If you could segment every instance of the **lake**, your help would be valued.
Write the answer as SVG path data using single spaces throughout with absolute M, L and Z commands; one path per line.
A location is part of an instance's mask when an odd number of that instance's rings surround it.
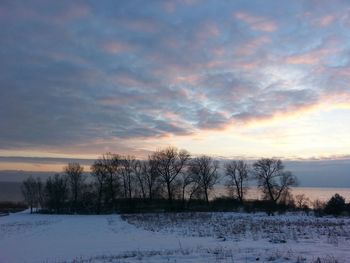
M 328 201 L 336 192 L 344 197 L 345 197 L 347 202 L 350 202 L 350 188 L 332 188 L 310 187 L 298 187 L 292 189 L 292 193 L 294 196 L 300 194 L 304 194 L 312 201 L 318 199 L 322 201 Z M 18 202 L 23 200 L 20 189 L 21 183 L 15 182 L 0 182 L 0 201 L 14 201 Z M 254 187 L 252 187 L 248 190 L 246 198 L 251 199 L 257 199 L 261 197 L 260 192 Z M 211 195 L 214 197 L 218 197 L 223 195 L 227 195 L 226 188 L 222 186 L 218 186 L 214 191 L 216 191 Z
M 345 198 L 347 202 L 350 202 L 350 188 L 334 188 L 312 187 L 295 187 L 297 188 L 292 188 L 292 192 L 293 196 L 301 194 L 303 194 L 310 199 L 311 203 L 312 202 L 318 199 L 318 200 L 323 201 L 328 201 L 336 192 Z M 248 189 L 246 196 L 247 199 L 260 199 L 261 197 L 261 192 L 257 189 L 254 187 L 252 187 Z M 220 196 L 227 195 L 227 191 L 225 187 L 221 186 L 223 187 L 217 187 L 214 194 L 216 197 Z

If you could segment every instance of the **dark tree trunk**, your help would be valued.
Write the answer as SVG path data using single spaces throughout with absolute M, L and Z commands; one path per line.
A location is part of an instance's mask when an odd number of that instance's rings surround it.
M 205 197 L 207 205 L 209 205 L 208 191 L 208 189 L 207 188 L 203 189 L 205 190 Z
M 168 196 L 168 200 L 169 204 L 172 204 L 172 198 L 171 187 L 169 182 L 167 182 L 167 186 Z

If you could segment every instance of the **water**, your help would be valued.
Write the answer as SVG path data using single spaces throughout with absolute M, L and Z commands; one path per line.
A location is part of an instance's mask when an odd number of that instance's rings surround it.
M 15 182 L 0 182 L 0 202 L 3 201 L 9 201 L 18 202 L 23 200 L 23 198 L 21 192 L 21 183 Z
M 318 200 L 323 201 L 327 201 L 336 193 L 340 194 L 341 196 L 345 197 L 347 202 L 350 202 L 350 188 L 331 188 L 309 187 L 298 187 L 292 189 L 292 193 L 294 196 L 299 194 L 303 194 L 310 199 L 311 203 L 312 202 L 318 199 Z M 0 201 L 22 201 L 23 199 L 20 188 L 21 183 L 11 182 L 0 182 Z M 246 197 L 248 199 L 257 199 L 261 198 L 261 194 L 256 188 L 252 187 L 248 191 Z M 213 197 L 217 197 L 227 195 L 227 191 L 225 187 L 221 186 L 216 187 L 214 194 L 213 192 Z
M 310 187 L 297 187 L 292 189 L 291 193 L 292 191 L 293 196 L 300 195 L 298 194 L 303 194 L 310 199 L 311 202 L 318 200 L 325 202 L 329 200 L 333 195 L 337 193 L 344 197 L 348 203 L 349 201 L 350 203 L 350 188 L 332 188 Z M 261 192 L 257 189 L 254 187 L 250 187 L 252 188 L 249 188 L 246 195 L 246 199 L 261 199 Z M 216 188 L 214 194 L 214 196 L 218 197 L 221 196 L 227 196 L 227 192 L 226 188 L 221 186 Z

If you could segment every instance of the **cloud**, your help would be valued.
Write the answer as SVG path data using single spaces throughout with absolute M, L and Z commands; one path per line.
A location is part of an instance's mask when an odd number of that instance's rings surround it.
M 132 48 L 131 46 L 125 43 L 118 41 L 109 41 L 111 42 L 107 42 L 101 45 L 104 50 L 105 51 L 112 54 L 117 54 L 121 53 L 130 52 Z
M 267 18 L 259 16 L 254 16 L 249 14 L 245 12 L 237 12 L 235 13 L 234 14 L 235 18 L 242 21 L 250 26 L 252 30 L 267 32 L 273 32 L 277 30 L 278 28 L 277 24 L 273 21 Z
M 328 26 L 336 20 L 336 16 L 334 15 L 327 15 L 323 17 L 321 17 L 321 18 L 317 20 L 317 24 L 322 27 L 324 27 Z
M 243 45 L 239 46 L 236 50 L 236 54 L 240 56 L 247 56 L 252 55 L 257 52 L 261 48 L 267 44 L 268 44 L 271 42 L 271 38 L 270 38 L 266 36 L 261 36 L 248 41 L 248 42 Z
M 213 111 L 209 109 L 205 108 L 202 108 L 197 111 L 198 120 L 197 127 L 201 129 L 219 129 L 223 128 L 227 125 L 231 123 L 230 122 L 229 118 L 225 113 L 217 111 Z
M 208 130 L 222 130 L 233 125 L 244 125 L 249 122 L 270 119 L 279 114 L 290 114 L 318 104 L 325 97 L 335 98 L 348 94 L 349 66 L 349 41 L 346 37 L 346 27 L 337 25 L 336 14 L 340 13 L 342 18 L 346 17 L 341 2 L 336 2 L 328 15 L 305 2 L 293 2 L 276 9 L 274 1 L 248 3 L 241 1 L 215 3 L 209 0 L 204 2 L 186 1 L 141 3 L 126 1 L 107 1 L 102 4 L 92 2 L 50 1 L 26 2 L 6 1 L 0 4 L 1 57 L 0 64 L 0 90 L 0 150 L 27 149 L 31 151 L 43 149 L 60 152 L 85 151 L 89 153 L 111 149 L 141 153 L 148 147 L 147 139 L 189 136 Z
M 334 53 L 334 51 L 333 50 L 325 49 L 319 49 L 307 53 L 294 55 L 288 57 L 286 61 L 287 63 L 292 64 L 302 64 L 315 65 L 320 63 L 328 57 L 326 56 L 328 56 Z

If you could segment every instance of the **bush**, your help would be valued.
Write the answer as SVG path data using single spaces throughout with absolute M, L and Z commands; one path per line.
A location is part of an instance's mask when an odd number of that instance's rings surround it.
M 346 209 L 345 198 L 338 194 L 335 194 L 327 203 L 325 207 L 324 211 L 326 214 L 335 215 L 339 215 L 344 212 L 345 212 Z

